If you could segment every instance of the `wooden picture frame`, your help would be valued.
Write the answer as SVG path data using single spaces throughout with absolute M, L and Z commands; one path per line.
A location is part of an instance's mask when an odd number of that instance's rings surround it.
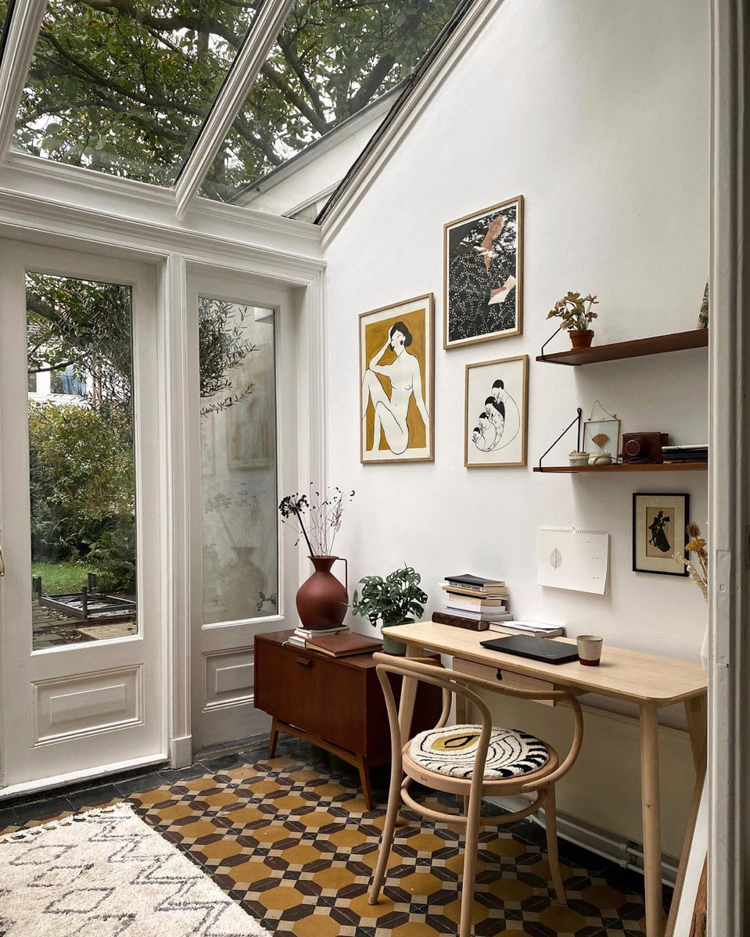
M 583 422 L 582 443 L 582 450 L 590 455 L 595 455 L 607 453 L 611 455 L 613 463 L 617 463 L 620 457 L 621 447 L 621 421 L 615 417 L 603 419 L 588 419 Z M 593 447 L 589 448 L 589 444 L 593 443 L 593 438 L 600 433 L 606 434 L 609 438 L 601 447 L 594 443 Z
M 464 465 L 468 468 L 501 467 L 522 467 L 527 465 L 529 364 L 529 355 L 523 355 L 466 365 L 465 375 Z
M 685 547 L 688 542 L 686 527 L 689 520 L 689 493 L 633 493 L 632 526 L 632 570 L 637 572 L 684 577 L 688 576 L 688 571 L 684 564 L 674 559 L 674 553 L 678 552 L 685 556 Z
M 434 461 L 434 293 L 426 294 L 359 314 L 360 402 L 360 460 L 362 464 Z M 400 392 L 398 383 L 404 384 Z
M 443 348 L 447 349 L 523 334 L 523 224 L 524 198 L 519 195 L 444 224 L 443 249 Z M 506 219 L 492 238 L 492 226 L 497 224 L 499 215 Z

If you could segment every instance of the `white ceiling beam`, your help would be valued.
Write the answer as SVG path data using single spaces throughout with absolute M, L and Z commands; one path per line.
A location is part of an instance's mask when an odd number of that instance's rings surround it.
M 248 92 L 256 78 L 283 26 L 294 0 L 266 0 L 253 23 L 246 39 L 216 99 L 177 181 L 175 189 L 177 219 L 183 219 L 205 176 L 209 170 L 233 122 L 243 105 Z
M 47 0 L 18 0 L 12 11 L 0 68 L 0 161 L 5 161 L 9 150 L 15 126 L 16 116 L 47 4 Z

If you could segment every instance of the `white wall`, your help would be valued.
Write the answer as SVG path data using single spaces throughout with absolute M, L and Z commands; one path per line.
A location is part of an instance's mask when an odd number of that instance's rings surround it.
M 544 319 L 553 302 L 571 288 L 600 296 L 595 342 L 604 343 L 694 327 L 708 271 L 708 151 L 709 33 L 707 0 L 505 0 L 475 44 L 464 54 L 417 123 L 328 248 L 329 345 L 328 354 L 330 482 L 357 490 L 336 547 L 350 559 L 352 580 L 366 574 L 385 574 L 406 560 L 422 573 L 433 609 L 439 606 L 438 582 L 447 573 L 469 571 L 506 578 L 515 614 L 565 624 L 570 634 L 594 631 L 614 645 L 697 660 L 707 614 L 699 591 L 687 580 L 631 571 L 631 496 L 634 491 L 689 492 L 692 518 L 706 526 L 706 474 L 534 475 L 530 467 L 581 407 L 587 415 L 596 398 L 623 419 L 623 431 L 662 430 L 679 443 L 707 441 L 707 359 L 705 350 L 571 369 L 535 363 L 539 347 L 555 328 Z M 359 464 L 358 313 L 432 290 L 436 295 L 435 463 L 364 466 Z M 442 352 L 442 227 L 445 222 L 520 193 L 525 197 L 524 335 Z M 519 354 L 531 356 L 528 468 L 467 470 L 463 467 L 464 365 Z M 543 524 L 599 529 L 611 533 L 610 581 L 603 598 L 536 586 L 536 533 Z M 638 828 L 612 806 L 610 828 L 638 838 Z M 605 765 L 598 781 L 582 770 L 570 785 L 607 784 Z M 678 806 L 689 796 L 690 779 L 675 778 Z M 566 801 L 571 811 L 585 812 L 581 789 Z M 638 804 L 636 748 L 631 798 Z M 558 463 L 573 446 L 572 439 L 559 445 Z M 674 852 L 680 848 L 676 832 L 664 846 Z M 564 350 L 568 339 L 558 335 L 554 348 Z

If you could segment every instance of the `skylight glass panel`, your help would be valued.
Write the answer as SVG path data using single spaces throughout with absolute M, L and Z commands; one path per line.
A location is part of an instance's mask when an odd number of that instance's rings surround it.
M 403 80 L 423 56 L 462 1 L 459 0 L 296 0 L 281 32 L 202 185 L 201 194 L 216 200 L 244 203 L 252 199 L 254 184 L 357 114 L 366 124 L 366 109 Z M 361 151 L 375 126 L 359 144 Z M 331 184 L 339 181 L 343 172 L 330 179 Z
M 262 0 L 51 0 L 44 19 L 16 121 L 14 147 L 48 159 L 160 185 L 172 185 L 254 18 Z

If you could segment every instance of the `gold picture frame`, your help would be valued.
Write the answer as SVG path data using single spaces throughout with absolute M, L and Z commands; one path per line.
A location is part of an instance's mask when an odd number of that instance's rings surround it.
M 466 468 L 509 467 L 523 467 L 527 465 L 528 423 L 529 355 L 522 355 L 466 365 L 465 378 L 464 463 Z
M 523 231 L 524 197 L 519 195 L 444 224 L 443 245 L 443 346 L 446 350 L 476 343 L 521 335 L 523 331 Z M 492 231 L 500 216 L 506 219 L 493 238 Z M 507 320 L 503 328 L 491 329 L 492 324 L 501 325 Z
M 434 461 L 434 293 L 419 296 L 360 314 L 359 319 L 360 400 L 360 460 L 362 464 Z

